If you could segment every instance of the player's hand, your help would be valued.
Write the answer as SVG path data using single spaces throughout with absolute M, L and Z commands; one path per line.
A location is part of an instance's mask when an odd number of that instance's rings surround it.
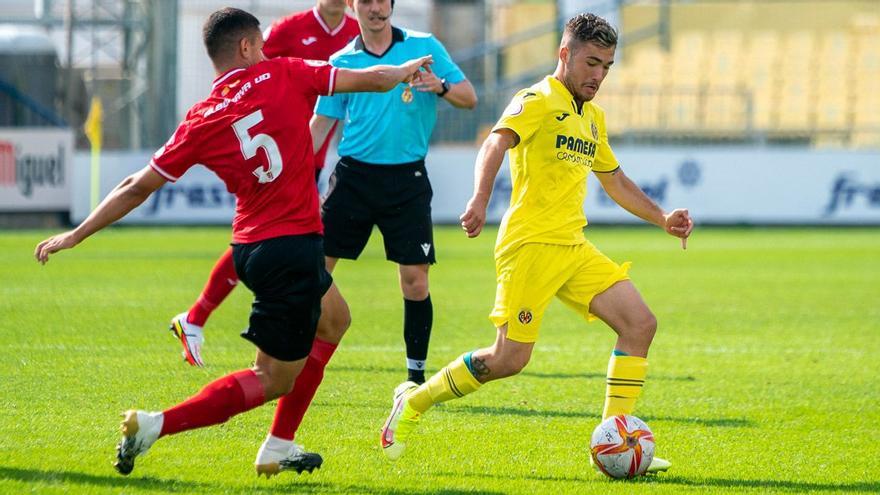
M 415 59 L 409 60 L 400 66 L 408 75 L 403 82 L 408 83 L 415 83 L 419 81 L 423 74 L 427 73 L 433 75 L 430 65 L 434 63 L 432 54 Z
M 664 228 L 666 232 L 681 239 L 682 249 L 686 249 L 687 244 L 687 240 L 694 227 L 693 219 L 690 216 L 687 209 L 676 209 L 664 216 Z
M 486 211 L 487 207 L 486 202 L 472 197 L 467 204 L 465 212 L 460 216 L 461 226 L 469 238 L 477 237 L 481 232 L 486 220 Z
M 442 90 L 442 80 L 432 72 L 424 72 L 420 74 L 418 81 L 414 81 L 411 86 L 418 91 L 423 92 L 440 93 Z
M 72 230 L 49 238 L 39 243 L 35 249 L 34 256 L 41 264 L 45 264 L 48 260 L 50 255 L 62 250 L 72 248 L 80 242 L 75 236 Z

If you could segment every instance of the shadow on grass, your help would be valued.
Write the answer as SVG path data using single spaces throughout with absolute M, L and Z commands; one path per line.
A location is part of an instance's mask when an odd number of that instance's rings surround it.
M 454 409 L 450 409 L 446 411 L 454 413 L 460 412 L 476 414 L 528 416 L 574 418 L 588 418 L 601 419 L 601 414 L 596 412 L 539 410 L 516 407 L 461 406 Z M 715 427 L 732 427 L 737 428 L 755 426 L 751 420 L 736 418 L 712 418 L 655 416 L 645 415 L 640 417 L 647 422 L 660 421 Z
M 237 484 L 201 482 L 138 476 L 126 477 L 115 475 L 100 475 L 70 471 L 57 471 L 0 466 L 0 481 L 4 480 L 61 485 L 82 485 L 86 487 L 103 487 L 113 490 L 117 488 L 135 488 L 174 493 L 228 493 L 235 490 L 244 493 L 345 493 L 400 495 L 462 495 L 473 492 L 469 490 L 445 489 L 441 488 L 429 490 L 397 489 L 341 483 L 337 484 L 327 482 L 309 483 L 297 482 L 301 478 L 284 476 L 270 480 L 259 480 L 258 483 L 273 483 L 273 486 L 255 486 L 245 483 Z M 500 492 L 482 492 L 491 495 L 500 495 Z M 84 491 L 92 491 L 85 487 Z
M 806 493 L 818 491 L 849 492 L 859 492 L 880 493 L 880 480 L 859 482 L 821 483 L 781 480 L 756 480 L 712 478 L 704 479 L 694 479 L 675 476 L 660 475 L 655 477 L 648 477 L 643 479 L 663 485 L 679 485 L 700 488 L 733 488 L 754 489 L 762 492 L 769 489 L 789 491 L 800 493 Z
M 759 493 L 763 493 L 768 490 L 789 491 L 797 493 L 807 493 L 819 491 L 880 493 L 880 481 L 873 481 L 842 483 L 820 483 L 780 480 L 755 480 L 710 478 L 700 480 L 662 474 L 654 476 L 645 476 L 629 480 L 615 480 L 604 478 L 595 473 L 587 471 L 584 476 L 546 476 L 537 474 L 517 476 L 483 473 L 439 472 L 434 475 L 456 478 L 476 478 L 502 480 L 529 480 L 547 482 L 575 482 L 580 483 L 593 481 L 603 483 L 644 485 L 648 484 L 661 486 L 674 485 L 708 489 L 713 488 L 725 488 L 754 489 Z
M 533 378 L 550 379 L 573 379 L 606 380 L 606 373 L 562 373 L 558 372 L 550 373 L 523 371 L 518 376 Z M 363 372 L 402 375 L 404 370 L 400 367 L 349 366 L 333 366 L 332 364 L 327 368 L 328 372 L 353 373 L 365 373 Z M 651 375 L 649 380 L 664 381 L 670 381 L 689 382 L 696 381 L 695 377 L 688 375 L 679 376 L 667 375 Z
M 548 373 L 524 371 L 518 375 L 523 376 L 537 378 L 562 379 L 587 379 L 606 380 L 606 373 Z M 648 379 L 652 381 L 680 381 L 689 382 L 696 381 L 695 377 L 688 375 L 679 376 L 667 375 L 656 375 L 652 374 Z

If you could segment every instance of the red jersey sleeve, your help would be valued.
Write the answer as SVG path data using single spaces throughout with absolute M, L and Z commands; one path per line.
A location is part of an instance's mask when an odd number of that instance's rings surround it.
M 324 61 L 298 59 L 296 58 L 287 58 L 286 63 L 292 80 L 296 81 L 297 85 L 302 88 L 308 93 L 315 95 L 326 96 L 333 94 L 335 87 L 335 81 L 337 69 Z
M 150 162 L 151 168 L 171 182 L 177 181 L 186 171 L 197 163 L 194 152 L 193 143 L 197 142 L 193 137 L 194 129 L 193 122 L 188 119 L 181 123 L 166 143 L 155 152 Z

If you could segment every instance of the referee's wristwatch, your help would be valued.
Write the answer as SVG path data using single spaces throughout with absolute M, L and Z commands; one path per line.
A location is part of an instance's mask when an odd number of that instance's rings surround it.
M 449 85 L 448 81 L 444 78 L 440 80 L 441 82 L 442 90 L 438 93 L 437 94 L 438 97 L 442 97 L 449 92 L 450 88 L 450 83 Z

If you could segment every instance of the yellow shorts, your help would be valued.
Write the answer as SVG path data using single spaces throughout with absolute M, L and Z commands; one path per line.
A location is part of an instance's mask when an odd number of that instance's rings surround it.
M 590 242 L 576 245 L 560 245 L 533 243 L 525 244 L 496 260 L 497 285 L 495 306 L 489 318 L 497 328 L 508 324 L 507 337 L 511 340 L 528 343 L 536 342 L 544 311 L 554 295 L 589 321 L 597 318 L 589 312 L 590 302 L 594 296 L 604 291 L 619 281 L 628 280 L 629 262 L 618 265 L 603 254 Z

